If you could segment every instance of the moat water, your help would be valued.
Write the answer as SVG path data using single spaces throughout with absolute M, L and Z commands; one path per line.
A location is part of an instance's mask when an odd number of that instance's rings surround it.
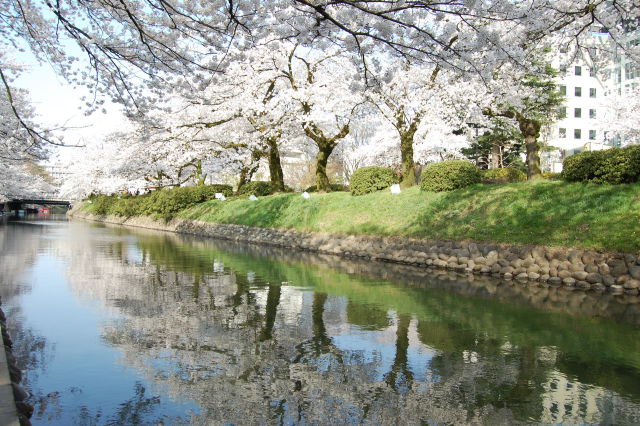
M 51 218 L 35 217 L 0 225 L 0 294 L 16 356 L 34 409 L 33 424 L 85 425 L 188 424 L 517 424 L 521 423 L 610 424 L 640 424 L 640 304 L 637 297 L 608 295 L 477 277 L 466 277 L 405 266 L 362 261 L 148 231 Z

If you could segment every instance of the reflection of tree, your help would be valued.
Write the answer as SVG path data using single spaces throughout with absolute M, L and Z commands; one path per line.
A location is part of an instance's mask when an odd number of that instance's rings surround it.
M 149 424 L 151 419 L 146 417 L 153 412 L 156 407 L 160 402 L 159 396 L 146 397 L 145 392 L 145 388 L 140 382 L 136 382 L 134 389 L 134 396 L 130 399 L 120 404 L 117 413 L 109 420 L 108 424 L 113 425 L 130 425 Z M 158 420 L 153 423 L 158 423 Z
M 175 237 L 141 237 L 137 246 L 109 240 L 99 247 L 109 256 L 98 255 L 88 246 L 70 260 L 71 282 L 76 293 L 112 308 L 121 320 L 105 325 L 104 340 L 122 351 L 122 361 L 140 371 L 149 381 L 145 387 L 180 400 L 191 399 L 201 406 L 201 414 L 192 419 L 194 423 L 277 423 L 322 423 L 329 412 L 338 423 L 392 423 L 402 418 L 406 423 L 436 422 L 465 423 L 505 423 L 542 418 L 539 395 L 550 374 L 565 366 L 555 358 L 542 362 L 541 348 L 547 342 L 557 352 L 577 353 L 593 344 L 601 347 L 601 329 L 620 336 L 638 336 L 632 332 L 595 321 L 575 319 L 584 326 L 585 343 L 570 335 L 574 328 L 561 326 L 567 317 L 498 303 L 487 295 L 498 287 L 429 278 L 423 270 L 400 286 L 376 278 L 362 279 L 358 265 L 336 260 L 340 273 L 325 266 L 300 262 L 299 257 L 277 259 L 247 254 L 242 246 L 235 246 L 236 253 L 220 249 L 213 241 L 188 246 Z M 113 421 L 135 421 L 136 412 L 150 417 L 156 405 L 143 389 L 123 405 Z M 351 328 L 366 337 L 350 346 L 343 344 Z M 413 372 L 409 365 L 409 355 L 418 347 L 430 356 L 419 355 Z M 141 250 L 140 262 L 129 261 L 128 250 Z M 616 400 L 618 406 L 638 407 L 626 401 Z M 459 295 L 446 290 L 447 285 L 459 289 Z M 526 295 L 515 287 L 506 293 Z M 633 355 L 621 354 L 627 364 Z M 616 348 L 606 347 L 607 353 L 616 353 Z M 281 283 L 305 285 L 303 289 Z M 602 393 L 612 401 L 609 390 Z M 381 347 L 391 356 L 383 357 Z M 549 394 L 546 400 L 560 397 Z M 385 273 L 393 269 L 385 264 Z
M 280 301 L 281 290 L 280 285 L 269 284 L 266 305 L 264 326 L 261 331 L 259 340 L 262 341 L 268 340 L 272 338 L 273 329 L 277 314 L 277 308 Z
M 386 383 L 391 387 L 397 391 L 407 392 L 411 386 L 413 379 L 413 375 L 408 366 L 408 358 L 409 338 L 408 333 L 411 319 L 408 315 L 400 315 L 397 322 L 396 333 L 396 350 L 393 364 L 385 379 Z
M 21 279 L 28 267 L 33 264 L 40 250 L 50 243 L 48 240 L 40 238 L 44 231 L 42 226 L 31 226 L 7 223 L 0 222 L 0 274 L 0 297 L 4 305 L 5 312 L 12 298 L 20 294 L 29 290 L 29 287 L 23 288 L 24 285 L 30 286 L 30 283 L 25 282 Z
M 332 339 L 328 336 L 324 320 L 324 311 L 327 298 L 327 294 L 323 293 L 313 292 L 313 300 L 311 308 L 312 330 L 312 338 L 301 343 L 296 346 L 298 354 L 293 362 L 304 362 L 321 356 L 325 354 L 333 354 L 337 362 L 342 363 L 342 355 L 339 349 L 333 344 Z

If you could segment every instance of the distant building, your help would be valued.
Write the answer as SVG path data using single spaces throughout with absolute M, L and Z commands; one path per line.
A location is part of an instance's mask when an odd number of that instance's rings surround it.
M 60 185 L 65 179 L 67 177 L 73 174 L 73 173 L 69 171 L 69 167 L 64 165 L 56 164 L 46 164 L 42 166 L 43 168 L 53 180 L 55 184 Z
M 554 64 L 561 72 L 558 83 L 559 91 L 566 97 L 566 101 L 559 111 L 560 119 L 548 130 L 547 141 L 549 146 L 557 147 L 560 151 L 552 151 L 542 155 L 545 171 L 561 172 L 563 158 L 585 150 L 598 150 L 621 146 L 625 144 L 620 136 L 606 129 L 602 122 L 604 98 L 615 94 L 620 95 L 638 87 L 640 80 L 640 67 L 628 58 L 621 47 L 616 47 L 614 51 L 614 59 L 603 64 L 596 64 L 591 60 L 592 56 L 586 52 L 569 66 L 562 68 L 563 56 L 566 52 L 561 51 Z M 634 33 L 634 37 L 626 44 L 630 46 L 640 43 L 640 37 L 636 38 Z M 603 37 L 603 34 L 594 34 L 594 37 Z

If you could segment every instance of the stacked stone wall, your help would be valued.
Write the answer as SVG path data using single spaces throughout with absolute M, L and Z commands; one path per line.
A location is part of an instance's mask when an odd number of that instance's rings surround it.
M 490 275 L 510 280 L 535 281 L 578 289 L 637 295 L 640 287 L 640 259 L 638 254 L 609 252 L 537 246 L 519 246 L 459 241 L 438 241 L 393 237 L 361 236 L 319 233 L 304 233 L 291 230 L 249 227 L 241 225 L 212 223 L 192 220 L 176 219 L 168 223 L 157 222 L 147 217 L 124 218 L 115 216 L 94 216 L 81 212 L 72 212 L 71 216 L 111 223 L 238 241 L 310 251 L 432 268 L 437 268 L 472 274 Z

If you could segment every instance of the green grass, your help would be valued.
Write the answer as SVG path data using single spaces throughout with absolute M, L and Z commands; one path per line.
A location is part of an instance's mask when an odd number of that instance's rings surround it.
M 640 250 L 640 184 L 616 185 L 603 185 L 549 181 L 538 181 L 499 185 L 481 184 L 450 192 L 437 193 L 420 191 L 417 187 L 411 188 L 398 195 L 393 195 L 386 191 L 360 196 L 353 196 L 345 192 L 312 195 L 311 199 L 305 200 L 298 194 L 279 194 L 254 201 L 238 198 L 221 202 L 214 199 L 179 212 L 178 217 L 223 223 L 231 223 L 259 227 L 287 228 L 305 232 L 325 232 L 361 235 L 399 236 L 434 239 L 486 241 L 516 244 L 529 244 L 636 252 Z

